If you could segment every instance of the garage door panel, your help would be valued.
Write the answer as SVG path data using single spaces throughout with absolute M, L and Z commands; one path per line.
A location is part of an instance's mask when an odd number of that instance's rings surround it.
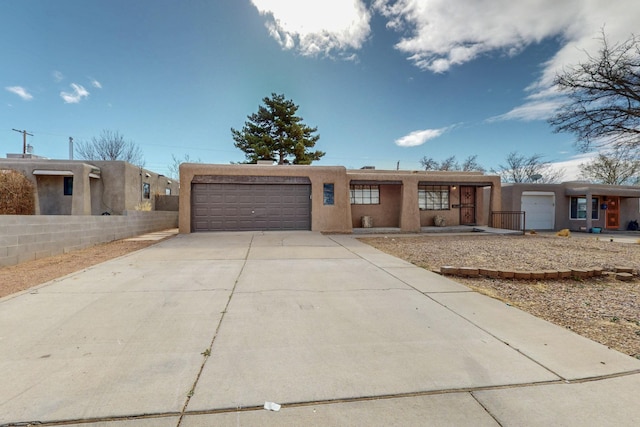
M 536 230 L 554 229 L 555 225 L 555 196 L 553 193 L 547 194 L 523 194 L 521 200 L 521 210 L 526 213 L 526 224 L 527 228 Z
M 193 231 L 209 231 L 228 230 L 232 231 L 251 230 L 309 230 L 311 213 L 310 198 L 311 190 L 309 184 L 239 184 L 227 183 L 223 184 L 197 183 L 192 186 L 192 217 Z

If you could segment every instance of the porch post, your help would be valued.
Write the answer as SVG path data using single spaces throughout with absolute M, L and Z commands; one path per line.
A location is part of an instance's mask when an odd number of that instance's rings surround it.
M 400 227 L 402 232 L 420 232 L 421 229 L 420 224 L 420 212 L 418 204 L 418 184 L 417 180 L 409 179 L 402 179 L 402 195 L 401 208 Z
M 588 232 L 591 230 L 592 226 L 592 194 L 591 192 L 587 192 L 586 197 L 586 231 Z

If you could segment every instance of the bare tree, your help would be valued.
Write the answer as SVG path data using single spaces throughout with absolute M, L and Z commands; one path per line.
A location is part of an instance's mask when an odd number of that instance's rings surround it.
M 492 173 L 498 174 L 503 182 L 514 183 L 553 183 L 560 182 L 564 174 L 563 170 L 553 168 L 550 162 L 542 161 L 543 156 L 539 154 L 534 154 L 528 157 L 513 151 L 506 158 L 506 165 L 499 165 L 500 170 L 492 170 Z
M 485 168 L 477 162 L 477 155 L 470 155 L 470 156 L 466 158 L 462 164 L 461 169 L 463 171 L 475 171 L 484 173 L 485 172 Z
M 103 130 L 98 137 L 92 137 L 91 141 L 79 141 L 76 145 L 76 152 L 80 158 L 87 160 L 118 160 L 125 161 L 140 167 L 143 167 L 145 163 L 142 152 L 139 146 L 133 142 L 125 140 L 123 135 L 117 131 Z
M 463 171 L 467 172 L 472 171 L 478 171 L 484 173 L 485 169 L 477 161 L 477 155 L 472 155 L 466 158 L 461 166 L 456 159 L 455 154 L 440 162 L 430 157 L 426 156 L 419 160 L 419 162 L 424 169 L 428 171 Z
M 588 180 L 597 183 L 615 185 L 640 185 L 640 156 L 637 152 L 626 147 L 619 147 L 611 150 L 599 153 L 595 158 L 588 162 L 580 165 L 580 178 Z
M 549 121 L 556 132 L 569 132 L 576 135 L 578 149 L 586 151 L 593 146 L 604 146 L 608 145 L 634 147 L 640 146 L 640 37 L 633 35 L 626 41 L 610 46 L 603 31 L 602 40 L 602 47 L 596 56 L 589 55 L 587 61 L 566 69 L 555 78 L 555 86 L 566 95 L 566 102 Z
M 179 179 L 179 167 L 181 163 L 202 163 L 200 158 L 196 159 L 192 159 L 189 154 L 185 154 L 182 159 L 178 158 L 176 155 L 172 154 L 172 163 L 168 165 L 169 174 L 171 178 L 175 179 Z
M 431 157 L 423 156 L 423 158 L 419 160 L 419 162 L 423 168 L 424 170 L 428 171 L 435 170 L 439 170 L 439 162 L 432 158 Z

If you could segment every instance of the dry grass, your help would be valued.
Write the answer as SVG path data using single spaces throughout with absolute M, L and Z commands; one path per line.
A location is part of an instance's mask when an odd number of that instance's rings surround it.
M 159 241 L 134 241 L 120 240 L 98 245 L 88 248 L 74 251 L 59 255 L 26 262 L 17 265 L 0 268 L 0 298 L 64 276 L 100 263 L 149 246 Z
M 592 267 L 601 267 L 606 271 L 618 266 L 628 266 L 640 271 L 640 246 L 632 243 L 620 243 L 588 238 L 561 237 L 536 235 L 514 236 L 475 236 L 435 236 L 362 238 L 361 240 L 388 253 L 430 270 L 439 270 L 440 266 L 473 267 L 524 270 L 552 270 L 570 268 L 586 269 Z M 522 281 L 482 278 L 453 278 L 457 281 L 477 291 L 503 301 L 624 353 L 640 358 L 640 281 L 637 277 L 631 282 L 621 282 L 606 274 L 604 277 L 580 280 L 538 281 L 534 280 Z

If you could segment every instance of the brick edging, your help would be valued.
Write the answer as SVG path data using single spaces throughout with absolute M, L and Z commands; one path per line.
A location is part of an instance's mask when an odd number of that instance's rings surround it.
M 626 281 L 632 280 L 637 273 L 630 267 L 615 267 L 612 272 L 605 272 L 603 268 L 597 267 L 593 267 L 589 269 L 571 269 L 549 270 L 528 271 L 465 267 L 441 266 L 439 272 L 442 275 L 448 276 L 471 277 L 482 277 L 506 279 L 527 280 L 547 280 L 570 279 L 570 278 L 579 279 L 594 277 L 599 277 L 605 274 L 614 274 L 616 279 Z

